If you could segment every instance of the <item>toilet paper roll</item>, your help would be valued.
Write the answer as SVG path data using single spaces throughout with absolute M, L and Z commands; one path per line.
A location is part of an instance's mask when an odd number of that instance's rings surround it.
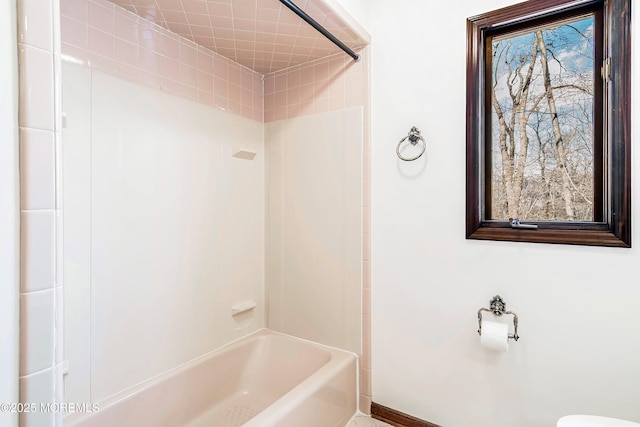
M 481 336 L 481 345 L 484 347 L 495 351 L 508 352 L 509 347 L 508 340 L 508 324 L 488 321 L 482 321 Z

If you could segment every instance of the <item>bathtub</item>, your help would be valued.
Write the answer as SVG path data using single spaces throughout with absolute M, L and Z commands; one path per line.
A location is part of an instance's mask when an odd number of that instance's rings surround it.
M 356 412 L 357 386 L 356 358 L 354 354 L 309 342 L 263 329 L 221 349 L 99 403 L 100 410 L 92 414 L 75 414 L 65 417 L 65 427 L 262 427 L 344 427 Z

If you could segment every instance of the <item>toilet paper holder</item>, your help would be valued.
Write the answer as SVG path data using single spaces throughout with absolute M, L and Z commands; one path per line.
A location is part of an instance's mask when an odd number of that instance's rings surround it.
M 498 294 L 491 299 L 489 309 L 483 307 L 478 310 L 477 314 L 479 327 L 478 334 L 481 335 L 482 325 L 482 311 L 490 312 L 497 316 L 501 316 L 505 314 L 513 316 L 514 329 L 514 333 L 508 335 L 508 338 L 513 339 L 516 341 L 519 339 L 518 332 L 518 317 L 516 313 L 511 311 L 506 311 L 506 304 L 502 298 Z

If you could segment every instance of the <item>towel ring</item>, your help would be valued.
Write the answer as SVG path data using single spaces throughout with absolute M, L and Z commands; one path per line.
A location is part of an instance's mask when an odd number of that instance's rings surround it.
M 423 155 L 426 149 L 426 144 L 425 140 L 421 135 L 419 130 L 415 126 L 411 128 L 411 129 L 408 135 L 401 139 L 397 146 L 396 153 L 399 158 L 404 161 L 413 161 L 417 159 Z M 407 138 L 413 146 L 417 145 L 420 140 L 422 143 L 422 148 L 419 154 L 413 157 L 404 157 L 400 152 L 400 148 Z

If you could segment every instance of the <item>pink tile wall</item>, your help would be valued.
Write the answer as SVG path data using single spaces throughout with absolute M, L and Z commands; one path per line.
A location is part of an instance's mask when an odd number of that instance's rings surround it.
M 367 49 L 363 49 L 361 61 L 355 62 L 348 56 L 342 53 L 266 75 L 264 83 L 264 122 L 291 118 L 305 115 L 338 110 L 355 106 L 365 105 L 367 89 L 365 85 L 368 66 Z
M 180 96 L 211 106 L 229 111 L 257 121 L 263 121 L 262 76 L 257 73 L 142 18 L 106 0 L 60 0 L 62 51 L 63 59 L 137 83 Z

